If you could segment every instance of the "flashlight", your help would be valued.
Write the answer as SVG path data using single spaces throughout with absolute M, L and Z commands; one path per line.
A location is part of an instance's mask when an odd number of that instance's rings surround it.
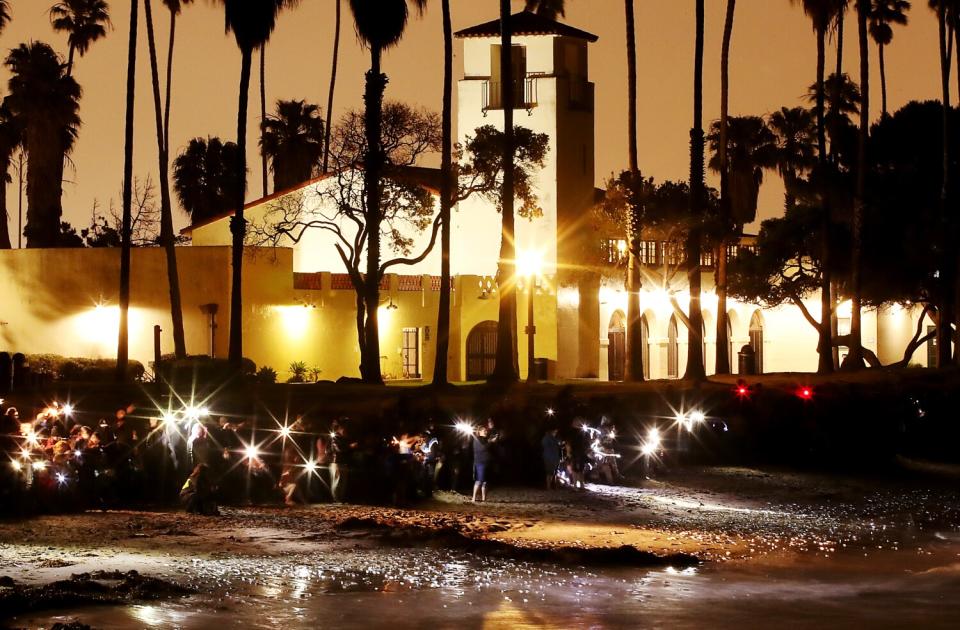
M 457 431 L 465 435 L 474 435 L 475 429 L 472 424 L 465 421 L 461 421 L 456 423 L 455 427 Z

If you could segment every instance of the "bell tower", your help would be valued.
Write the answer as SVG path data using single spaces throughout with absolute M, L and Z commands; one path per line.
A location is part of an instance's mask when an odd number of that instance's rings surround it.
M 544 167 L 534 176 L 534 187 L 543 215 L 530 220 L 517 216 L 515 234 L 518 257 L 527 251 L 539 254 L 556 302 L 556 333 L 564 343 L 555 338 L 558 377 L 578 376 L 577 343 L 581 317 L 577 311 L 578 299 L 563 299 L 567 288 L 577 283 L 575 272 L 581 240 L 595 196 L 594 149 L 594 86 L 588 74 L 588 47 L 599 38 L 592 34 L 526 11 L 511 15 L 514 124 L 549 136 L 549 147 Z M 500 20 L 495 20 L 456 32 L 463 45 L 464 78 L 459 82 L 457 98 L 458 141 L 464 143 L 480 126 L 491 125 L 503 130 L 505 102 L 502 98 Z M 495 275 L 501 238 L 501 218 L 495 207 L 486 200 L 476 197 L 460 204 L 453 217 L 452 267 L 455 274 Z M 595 337 L 599 322 L 590 335 Z M 519 344 L 523 345 L 521 325 Z

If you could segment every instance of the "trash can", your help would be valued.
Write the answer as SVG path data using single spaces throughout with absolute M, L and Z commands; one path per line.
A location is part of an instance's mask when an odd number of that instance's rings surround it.
M 748 344 L 742 347 L 738 354 L 738 374 L 745 375 L 756 375 L 756 353 L 752 346 Z

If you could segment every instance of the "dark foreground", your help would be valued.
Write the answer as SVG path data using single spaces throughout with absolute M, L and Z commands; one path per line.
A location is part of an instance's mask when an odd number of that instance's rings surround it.
M 954 476 L 903 471 L 881 478 L 839 477 L 754 469 L 716 468 L 681 472 L 639 487 L 592 487 L 589 493 L 493 489 L 491 503 L 477 506 L 449 493 L 417 510 L 324 505 L 291 510 L 278 508 L 227 509 L 223 517 L 211 518 L 164 512 L 107 512 L 0 522 L 0 575 L 13 579 L 0 592 L 10 627 L 51 627 L 56 623 L 78 622 L 95 628 L 326 627 L 757 627 L 781 624 L 790 627 L 956 627 L 960 622 L 960 488 Z M 100 575 L 99 583 L 113 593 L 128 581 L 131 594 L 108 598 L 112 605 L 96 605 L 97 598 L 39 598 L 31 605 L 25 595 L 57 580 L 96 581 L 97 570 L 123 573 Z

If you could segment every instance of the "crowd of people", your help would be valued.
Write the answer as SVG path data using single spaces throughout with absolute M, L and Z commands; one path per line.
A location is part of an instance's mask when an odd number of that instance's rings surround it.
M 24 419 L 15 407 L 3 408 L 0 447 L 7 463 L 0 474 L 0 505 L 22 511 L 61 511 L 73 509 L 101 509 L 144 502 L 169 503 L 179 501 L 186 511 L 215 516 L 220 504 L 284 502 L 289 505 L 319 501 L 366 502 L 404 506 L 431 496 L 436 489 L 463 492 L 475 502 L 487 501 L 489 483 L 516 484 L 517 446 L 489 418 L 476 425 L 444 417 L 398 423 L 407 426 L 395 435 L 343 416 L 325 422 L 317 418 L 297 417 L 291 423 L 240 417 L 216 417 L 204 409 L 187 406 L 173 414 L 124 406 L 105 419 L 76 411 L 68 404 L 52 403 Z M 550 423 L 540 442 L 547 489 L 565 485 L 580 489 L 591 479 L 614 484 L 619 478 L 616 428 L 605 418 L 596 429 L 579 418 L 564 427 Z

